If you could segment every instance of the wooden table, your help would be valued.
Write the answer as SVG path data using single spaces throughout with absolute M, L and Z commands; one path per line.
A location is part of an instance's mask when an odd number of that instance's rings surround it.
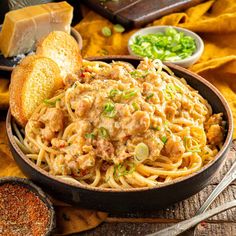
M 109 236 L 122 235 L 122 236 L 143 235 L 154 232 L 176 223 L 185 219 L 191 218 L 220 181 L 224 175 L 231 166 L 234 161 L 236 161 L 236 142 L 234 142 L 228 155 L 226 162 L 219 172 L 215 176 L 210 185 L 203 189 L 202 191 L 188 199 L 171 206 L 166 209 L 149 212 L 144 212 L 121 214 L 114 214 L 110 213 L 106 221 L 95 229 L 83 233 L 78 235 L 95 236 L 100 235 L 104 236 L 109 235 Z M 234 208 L 218 215 L 210 219 L 198 226 L 195 230 L 195 236 L 205 235 L 214 236 L 236 236 L 236 208 Z M 234 182 L 218 197 L 212 205 L 213 208 L 225 202 L 236 199 L 236 182 Z

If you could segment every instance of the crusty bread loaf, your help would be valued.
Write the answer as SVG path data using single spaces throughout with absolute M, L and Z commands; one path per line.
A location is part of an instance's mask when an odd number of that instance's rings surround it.
M 61 75 L 64 80 L 68 74 L 78 74 L 80 69 L 82 65 L 82 60 L 79 47 L 75 39 L 70 35 L 62 31 L 53 31 L 41 41 L 38 45 L 36 52 L 37 55 L 39 55 L 50 58 L 55 61 L 58 65 L 61 71 Z
M 10 91 L 10 106 L 12 115 L 14 116 L 16 120 L 21 126 L 25 126 L 26 123 L 32 114 L 39 104 L 43 102 L 43 100 L 52 96 L 54 92 L 60 88 L 64 84 L 60 75 L 60 70 L 57 64 L 52 60 L 48 58 L 36 55 L 32 56 L 28 56 L 22 60 L 22 62 L 13 70 L 11 78 Z

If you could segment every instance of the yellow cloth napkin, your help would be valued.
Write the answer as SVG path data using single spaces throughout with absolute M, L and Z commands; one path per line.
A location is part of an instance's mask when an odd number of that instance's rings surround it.
M 190 69 L 206 78 L 220 90 L 230 104 L 234 117 L 236 116 L 236 84 L 234 80 L 236 77 L 236 0 L 220 0 L 216 1 L 209 1 L 189 9 L 183 13 L 177 13 L 171 14 L 153 22 L 152 25 L 173 25 L 187 28 L 196 32 L 203 38 L 205 45 L 205 50 L 200 60 L 194 65 Z M 104 55 L 128 54 L 127 45 L 128 38 L 135 30 L 123 33 L 124 34 L 113 32 L 111 37 L 104 37 L 100 30 L 105 26 L 114 27 L 110 22 L 97 14 L 91 11 L 85 17 L 75 28 L 80 32 L 83 38 L 83 48 L 82 53 L 84 57 Z M 77 232 L 93 228 L 103 221 L 108 214 L 76 208 L 55 203 L 57 205 L 56 209 L 60 234 L 65 234 Z M 5 132 L 5 122 L 0 122 L 0 176 L 24 176 L 13 160 L 8 147 Z M 5 109 L 8 105 L 9 98 L 8 89 L 9 81 L 5 79 L 0 78 L 0 109 Z M 236 138 L 236 128 L 234 131 L 234 138 Z
M 6 109 L 9 105 L 9 92 L 8 90 L 10 81 L 8 80 L 10 79 L 2 78 L 0 75 L 0 110 L 2 109 Z

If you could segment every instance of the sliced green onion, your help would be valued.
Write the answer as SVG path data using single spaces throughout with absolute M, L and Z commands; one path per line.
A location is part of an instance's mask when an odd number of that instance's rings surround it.
M 167 141 L 167 137 L 166 136 L 162 136 L 161 141 L 165 144 Z
M 144 143 L 139 143 L 135 148 L 135 157 L 137 161 L 141 162 L 145 160 L 149 155 L 149 147 Z
M 130 74 L 131 76 L 136 78 L 136 77 L 140 76 L 141 73 L 140 72 L 135 70 L 136 71 L 131 71 Z
M 131 71 L 130 74 L 132 77 L 137 79 L 138 78 L 145 78 L 149 72 L 148 71 L 144 71 L 144 74 L 143 71 L 133 70 L 135 71 Z
M 56 101 L 51 101 L 47 99 L 43 100 L 43 101 L 46 105 L 55 106 L 57 101 L 58 101 L 62 100 L 60 98 L 58 99 L 54 100 Z
M 198 149 L 186 150 L 189 152 L 197 153 L 201 152 L 200 148 Z
M 174 85 L 170 83 L 169 82 L 166 86 L 166 89 L 164 91 L 164 97 L 168 100 L 175 99 L 175 96 L 176 90 Z
M 125 99 L 129 99 L 137 95 L 137 91 L 135 90 L 124 90 L 123 93 L 122 97 Z
M 138 104 L 139 103 L 133 102 L 132 105 L 135 111 L 139 110 L 140 108 Z
M 114 30 L 119 33 L 121 33 L 125 31 L 125 29 L 122 25 L 118 24 L 117 24 L 115 25 L 114 26 Z
M 113 118 L 116 114 L 115 105 L 111 102 L 107 102 L 104 106 L 103 114 L 108 117 Z
M 86 133 L 85 136 L 85 138 L 90 139 L 94 139 L 95 138 L 95 134 L 91 133 Z
M 108 113 L 114 110 L 115 106 L 112 102 L 107 102 L 104 107 L 104 111 Z
M 167 129 L 169 124 L 170 123 L 166 120 L 164 123 L 165 128 Z
M 154 96 L 154 93 L 150 93 L 146 98 L 146 100 L 148 100 Z
M 111 98 L 115 97 L 115 96 L 120 94 L 121 93 L 120 90 L 116 89 L 112 89 L 109 93 L 109 97 Z
M 108 138 L 109 137 L 109 133 L 107 129 L 103 127 L 100 127 L 98 130 L 99 137 L 100 136 L 103 138 Z
M 149 128 L 156 131 L 160 131 L 160 127 L 159 126 L 153 127 L 153 126 Z
M 71 88 L 74 89 L 77 87 L 77 83 L 75 82 L 72 86 Z
M 189 136 L 190 137 L 186 136 L 185 136 L 183 140 L 184 145 L 186 149 L 186 151 L 191 152 L 201 152 L 200 146 L 198 142 L 197 143 L 196 139 L 193 138 Z
M 176 61 L 181 60 L 190 56 L 194 53 L 197 47 L 196 44 L 195 39 L 191 37 L 186 35 L 182 32 L 179 32 L 172 27 L 168 27 L 164 32 L 159 32 L 154 34 L 140 35 L 136 36 L 133 42 L 130 46 L 133 52 L 138 55 L 144 57 L 148 57 L 154 59 L 159 59 L 165 61 Z
M 103 27 L 102 29 L 102 33 L 105 37 L 109 37 L 113 34 L 112 33 L 110 28 L 106 26 L 107 27 Z
M 118 177 L 129 175 L 127 174 L 132 174 L 135 170 L 135 164 L 131 162 L 127 162 L 129 163 L 126 163 L 126 167 L 124 163 L 123 164 L 119 164 L 114 166 L 114 172 L 113 174 L 115 178 L 120 178 Z

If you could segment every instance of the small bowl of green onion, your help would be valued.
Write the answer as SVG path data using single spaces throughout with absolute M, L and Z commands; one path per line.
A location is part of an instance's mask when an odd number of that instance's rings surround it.
M 202 40 L 198 35 L 191 31 L 183 28 L 171 26 L 154 26 L 139 30 L 131 36 L 128 42 L 128 49 L 130 54 L 135 56 L 146 57 L 154 59 L 159 59 L 164 62 L 170 62 L 186 68 L 192 65 L 199 59 L 203 52 L 204 48 L 204 44 Z

